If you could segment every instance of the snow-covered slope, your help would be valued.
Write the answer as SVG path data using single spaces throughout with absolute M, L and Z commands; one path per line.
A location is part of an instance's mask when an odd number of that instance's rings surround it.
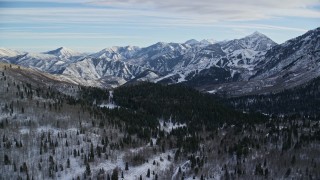
M 103 58 L 95 58 L 87 57 L 83 59 L 71 64 L 64 70 L 62 74 L 72 76 L 83 79 L 88 80 L 94 80 L 106 78 L 113 78 L 117 77 L 120 85 L 129 80 L 135 78 L 137 75 L 146 70 L 145 68 L 138 66 L 129 64 L 125 62 L 121 61 L 107 60 L 109 59 Z
M 154 82 L 161 77 L 162 76 L 160 76 L 155 72 L 151 70 L 146 70 L 144 71 L 138 75 L 133 79 L 127 82 L 127 84 L 133 84 L 139 82 Z
M 320 28 L 309 31 L 303 35 L 296 38 L 290 40 L 280 45 L 274 47 L 266 53 L 264 60 L 257 65 L 260 69 L 253 78 L 262 78 L 269 77 L 276 74 L 284 71 L 289 72 L 303 73 L 319 66 L 320 42 Z
M 33 68 L 47 72 L 52 73 L 57 73 L 59 72 L 67 65 L 65 61 L 56 56 L 48 54 L 34 53 L 26 53 L 26 54 L 11 58 L 9 62 L 19 65 L 27 67 Z

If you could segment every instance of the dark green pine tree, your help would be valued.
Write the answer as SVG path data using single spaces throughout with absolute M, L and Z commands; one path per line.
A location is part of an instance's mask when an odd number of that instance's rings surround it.
M 4 163 L 5 165 L 9 165 L 10 163 L 9 157 L 5 154 L 4 157 Z
M 86 168 L 86 173 L 87 175 L 91 175 L 91 171 L 89 163 L 87 163 Z
M 150 168 L 149 170 L 148 168 L 146 177 L 150 178 Z
M 118 168 L 115 168 L 112 173 L 111 179 L 114 180 L 118 180 Z
M 70 161 L 68 157 L 67 162 L 67 168 L 70 168 Z
M 93 145 L 91 142 L 90 153 L 90 161 L 94 161 L 94 154 Z

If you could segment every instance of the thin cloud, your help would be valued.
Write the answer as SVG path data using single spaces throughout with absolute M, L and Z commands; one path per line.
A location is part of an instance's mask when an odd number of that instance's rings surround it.
M 142 38 L 138 36 L 133 36 L 115 35 L 96 33 L 42 33 L 22 32 L 7 32 L 5 33 L 1 33 L 0 35 L 0 39 L 133 39 Z
M 261 24 L 256 24 L 252 23 L 254 24 L 233 24 L 215 25 L 211 25 L 214 27 L 224 27 L 228 28 L 245 29 L 255 29 L 272 30 L 278 30 L 291 31 L 302 32 L 306 32 L 309 30 L 301 28 L 297 28 L 282 26 L 269 25 Z
M 320 12 L 311 8 L 320 5 L 318 0 L 280 0 L 240 0 L 227 0 L 229 1 L 221 0 L 168 0 L 155 1 L 143 0 L 99 0 L 97 1 L 90 1 L 91 4 L 119 7 L 136 7 L 137 9 L 142 8 L 152 8 L 152 10 L 164 11 L 178 13 L 192 14 L 198 16 L 212 16 L 211 18 L 218 20 L 247 20 L 262 19 L 282 16 L 293 17 L 303 17 L 320 18 Z
M 17 7 L 11 6 L 10 8 L 0 7 L 0 37 L 2 46 L 28 42 L 36 44 L 40 42 L 50 43 L 70 39 L 70 44 L 82 39 L 87 42 L 92 38 L 91 44 L 109 45 L 129 43 L 136 45 L 147 45 L 146 43 L 169 40 L 170 41 L 180 41 L 185 38 L 209 38 L 212 36 L 219 38 L 239 37 L 240 33 L 249 33 L 256 30 L 261 30 L 265 33 L 274 34 L 279 33 L 275 37 L 283 41 L 317 26 L 316 20 L 320 19 L 320 14 L 319 10 L 320 4 L 319 0 L 270 0 L 266 1 L 256 0 L 227 0 L 163 0 L 159 1 L 141 0 L 45 0 L 42 2 L 49 2 L 60 3 L 69 2 L 76 3 L 75 7 L 65 6 L 52 7 L 43 8 L 30 5 L 36 4 L 35 0 L 10 0 L 17 2 L 32 2 L 26 7 L 21 6 Z M 296 21 L 292 21 L 295 17 L 299 17 Z M 225 34 L 229 29 L 230 33 Z

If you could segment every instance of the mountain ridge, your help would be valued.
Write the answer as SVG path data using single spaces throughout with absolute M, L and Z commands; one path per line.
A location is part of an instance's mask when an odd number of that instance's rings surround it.
M 103 49 L 96 53 L 76 56 L 80 54 L 64 47 L 44 53 L 33 54 L 28 53 L 11 57 L 0 55 L 0 61 L 11 63 L 33 68 L 51 73 L 64 75 L 78 79 L 77 82 L 85 83 L 91 80 L 96 81 L 105 81 L 98 86 L 108 85 L 104 83 L 119 81 L 111 87 L 118 86 L 130 81 L 131 82 L 142 78 L 146 81 L 157 82 L 165 82 L 170 84 L 179 83 L 189 85 L 202 91 L 239 95 L 249 93 L 262 93 L 261 89 L 268 89 L 267 92 L 288 87 L 293 87 L 302 83 L 309 81 L 311 77 L 317 77 L 320 73 L 316 70 L 319 65 L 316 63 L 319 56 L 317 49 L 319 48 L 319 28 L 309 31 L 305 34 L 279 45 L 263 34 L 258 32 L 254 32 L 242 38 L 228 41 L 215 42 L 205 45 L 199 41 L 191 39 L 183 43 L 169 43 L 161 42 L 142 48 L 134 46 L 116 46 Z M 288 58 L 283 54 L 295 54 L 298 58 Z M 304 67 L 305 73 L 298 70 L 297 63 Z M 307 61 L 300 58 L 304 59 L 309 58 L 313 59 L 312 63 L 300 64 Z M 154 72 L 155 74 L 143 77 L 145 72 Z M 225 76 L 220 76 L 218 72 L 225 72 Z M 284 85 L 285 80 L 291 83 L 289 85 Z M 311 66 L 314 72 L 309 72 Z M 307 53 L 307 55 L 297 56 L 301 54 Z M 296 78 L 298 75 L 300 79 Z

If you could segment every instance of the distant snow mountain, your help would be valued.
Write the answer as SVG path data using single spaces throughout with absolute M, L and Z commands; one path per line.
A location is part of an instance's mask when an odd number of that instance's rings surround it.
M 134 53 L 136 53 L 140 48 L 136 46 L 127 46 L 123 47 L 113 46 L 115 47 L 107 48 L 106 48 L 96 53 L 89 55 L 95 58 L 107 58 L 111 60 L 122 60 L 127 59 L 132 57 Z
M 57 56 L 57 57 L 66 59 L 68 58 L 77 57 L 84 56 L 84 54 L 82 53 L 77 52 L 73 50 L 69 49 L 65 47 L 60 47 L 60 48 L 50 51 L 44 53 L 42 54 L 47 54 Z
M 187 41 L 183 44 L 191 45 L 189 46 L 198 45 L 200 42 L 194 39 L 191 39 Z
M 285 82 L 290 82 L 290 87 L 307 81 L 314 77 L 319 76 L 319 27 L 287 42 L 279 45 L 263 34 L 256 32 L 243 38 L 219 42 L 210 39 L 198 41 L 194 39 L 189 40 L 183 43 L 171 43 L 159 42 L 150 46 L 142 48 L 131 46 L 105 48 L 96 53 L 86 55 L 63 47 L 43 53 L 20 53 L 12 50 L 0 49 L 0 61 L 16 64 L 64 76 L 75 82 L 87 85 L 94 85 L 95 81 L 101 86 L 115 87 L 123 84 L 127 82 L 144 81 L 148 81 L 164 83 L 183 83 L 204 91 L 215 92 L 227 92 L 231 94 L 243 94 L 251 92 L 259 92 L 267 86 L 270 91 L 276 87 L 283 87 Z
M 204 45 L 208 45 L 212 44 L 217 43 L 217 41 L 213 39 L 204 39 L 199 42 Z
M 186 44 L 192 46 L 205 46 L 216 43 L 216 41 L 212 39 L 204 39 L 200 41 L 193 39 L 191 39 L 187 41 L 183 44 Z
M 4 48 L 0 48 L 0 58 L 5 57 L 14 57 L 19 55 L 23 53 L 13 50 Z

